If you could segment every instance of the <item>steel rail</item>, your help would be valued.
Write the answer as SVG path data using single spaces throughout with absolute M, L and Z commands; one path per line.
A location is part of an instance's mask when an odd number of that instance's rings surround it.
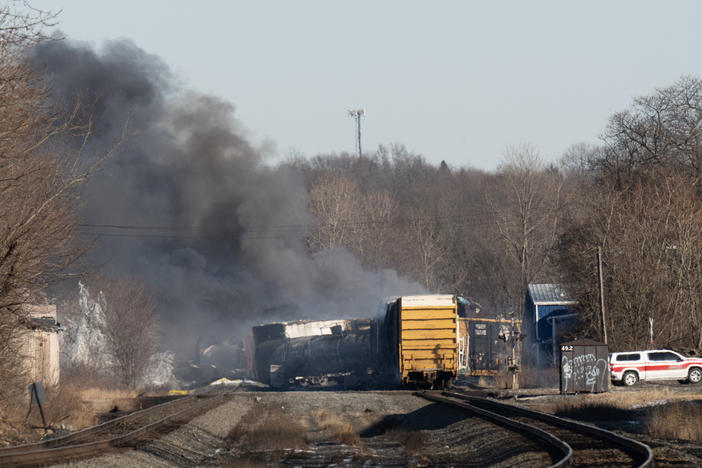
M 70 444 L 74 444 L 79 441 L 90 437 L 100 432 L 147 415 L 154 412 L 162 410 L 171 406 L 177 406 L 195 399 L 195 396 L 191 395 L 180 398 L 144 409 L 92 426 L 86 428 L 63 436 L 28 444 L 0 448 L 0 456 L 12 453 L 18 453 L 30 451 L 37 449 L 54 448 Z
M 107 439 L 75 444 L 76 441 L 82 440 L 93 434 L 98 433 L 106 428 L 104 423 L 61 438 L 61 444 L 50 446 L 45 446 L 49 441 L 8 448 L 0 452 L 0 466 L 14 466 L 39 465 L 62 460 L 88 457 L 109 450 L 126 447 L 134 444 L 150 431 L 158 431 L 176 418 L 185 416 L 189 413 L 217 406 L 226 398 L 226 393 L 204 399 L 198 397 L 177 400 L 136 412 L 143 416 L 147 410 L 151 410 L 157 406 L 161 409 L 177 401 L 187 400 L 190 405 L 183 409 L 170 414 L 152 423 L 140 427 L 125 434 Z M 135 415 L 135 413 L 119 418 L 123 423 L 125 417 Z M 81 437 L 71 437 L 75 434 Z
M 567 443 L 550 433 L 541 429 L 503 416 L 499 414 L 483 409 L 467 403 L 425 392 L 418 392 L 415 394 L 428 400 L 460 407 L 476 414 L 501 426 L 521 434 L 531 439 L 535 439 L 539 443 L 548 447 L 546 451 L 550 453 L 552 457 L 556 455 L 557 460 L 548 468 L 557 468 L 570 466 L 572 462 L 573 449 Z
M 535 419 L 574 432 L 584 434 L 596 439 L 609 442 L 631 456 L 637 467 L 642 468 L 649 468 L 654 466 L 654 459 L 652 449 L 647 445 L 638 441 L 595 426 L 576 421 L 566 419 L 550 414 L 496 401 L 482 397 L 472 396 L 454 392 L 443 392 L 444 395 L 470 402 L 481 404 L 520 415 L 528 418 Z

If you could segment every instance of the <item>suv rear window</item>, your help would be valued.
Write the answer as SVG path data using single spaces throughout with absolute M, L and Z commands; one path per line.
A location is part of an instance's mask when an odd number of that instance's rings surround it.
M 616 360 L 617 361 L 637 361 L 641 359 L 641 357 L 639 353 L 634 353 L 636 354 L 623 354 L 617 355 Z
M 675 354 L 670 352 L 650 352 L 648 354 L 649 360 L 654 361 L 677 361 L 679 357 Z

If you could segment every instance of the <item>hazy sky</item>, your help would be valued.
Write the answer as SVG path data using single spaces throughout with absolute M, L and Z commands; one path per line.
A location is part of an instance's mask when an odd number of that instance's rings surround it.
M 32 0 L 30 4 L 42 9 L 61 10 L 58 27 L 71 39 L 93 42 L 98 48 L 106 39 L 129 38 L 145 50 L 161 57 L 187 86 L 228 99 L 236 106 L 236 114 L 255 144 L 274 143 L 272 154 L 283 157 L 293 152 L 309 156 L 322 152 L 355 151 L 355 128 L 347 109 L 366 107 L 362 123 L 364 151 L 372 151 L 380 144 L 399 142 L 435 163 L 445 159 L 450 165 L 494 169 L 506 146 L 528 142 L 539 148 L 546 159 L 556 159 L 574 142 L 596 142 L 611 114 L 628 106 L 634 97 L 674 83 L 682 74 L 702 75 L 702 38 L 698 26 L 702 2 L 604 1 L 424 2 L 404 1 L 158 1 Z

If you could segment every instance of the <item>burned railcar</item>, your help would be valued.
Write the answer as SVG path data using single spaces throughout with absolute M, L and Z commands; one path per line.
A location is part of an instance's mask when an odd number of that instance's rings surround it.
M 378 341 L 376 320 L 368 319 L 353 319 L 351 320 L 301 321 L 273 323 L 254 327 L 247 341 L 247 350 L 249 373 L 250 377 L 275 387 L 319 385 L 323 386 L 341 383 L 348 385 L 362 384 L 376 372 L 377 345 Z
M 331 335 L 322 335 L 288 339 L 276 347 L 269 360 L 269 373 L 270 385 L 274 387 L 283 387 L 291 385 L 307 386 L 312 385 L 326 386 L 333 384 L 341 384 L 348 386 L 367 384 L 373 375 L 377 375 L 375 360 L 377 353 L 373 346 L 372 328 L 343 332 L 338 326 Z
M 385 302 L 384 316 L 377 319 L 281 322 L 254 327 L 247 343 L 248 364 L 250 377 L 275 387 L 294 385 L 331 385 L 336 383 L 379 386 L 394 385 L 442 385 L 456 378 L 458 371 L 458 321 L 459 297 L 451 295 L 401 296 Z

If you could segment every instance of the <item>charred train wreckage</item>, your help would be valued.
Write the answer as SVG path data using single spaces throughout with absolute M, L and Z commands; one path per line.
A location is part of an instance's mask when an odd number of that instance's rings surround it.
M 353 384 L 364 380 L 374 372 L 375 348 L 377 329 L 372 319 L 355 319 L 354 320 L 300 321 L 267 324 L 254 327 L 246 345 L 249 373 L 252 378 L 275 387 L 285 387 L 291 385 L 309 386 L 316 385 L 324 386 L 335 383 Z
M 405 385 L 442 386 L 452 381 L 459 373 L 459 313 L 470 301 L 451 295 L 421 295 L 395 298 L 386 302 L 383 316 L 372 319 L 280 322 L 254 326 L 246 342 L 248 370 L 250 377 L 277 388 L 293 386 L 324 386 L 338 384 L 349 386 L 384 386 Z

